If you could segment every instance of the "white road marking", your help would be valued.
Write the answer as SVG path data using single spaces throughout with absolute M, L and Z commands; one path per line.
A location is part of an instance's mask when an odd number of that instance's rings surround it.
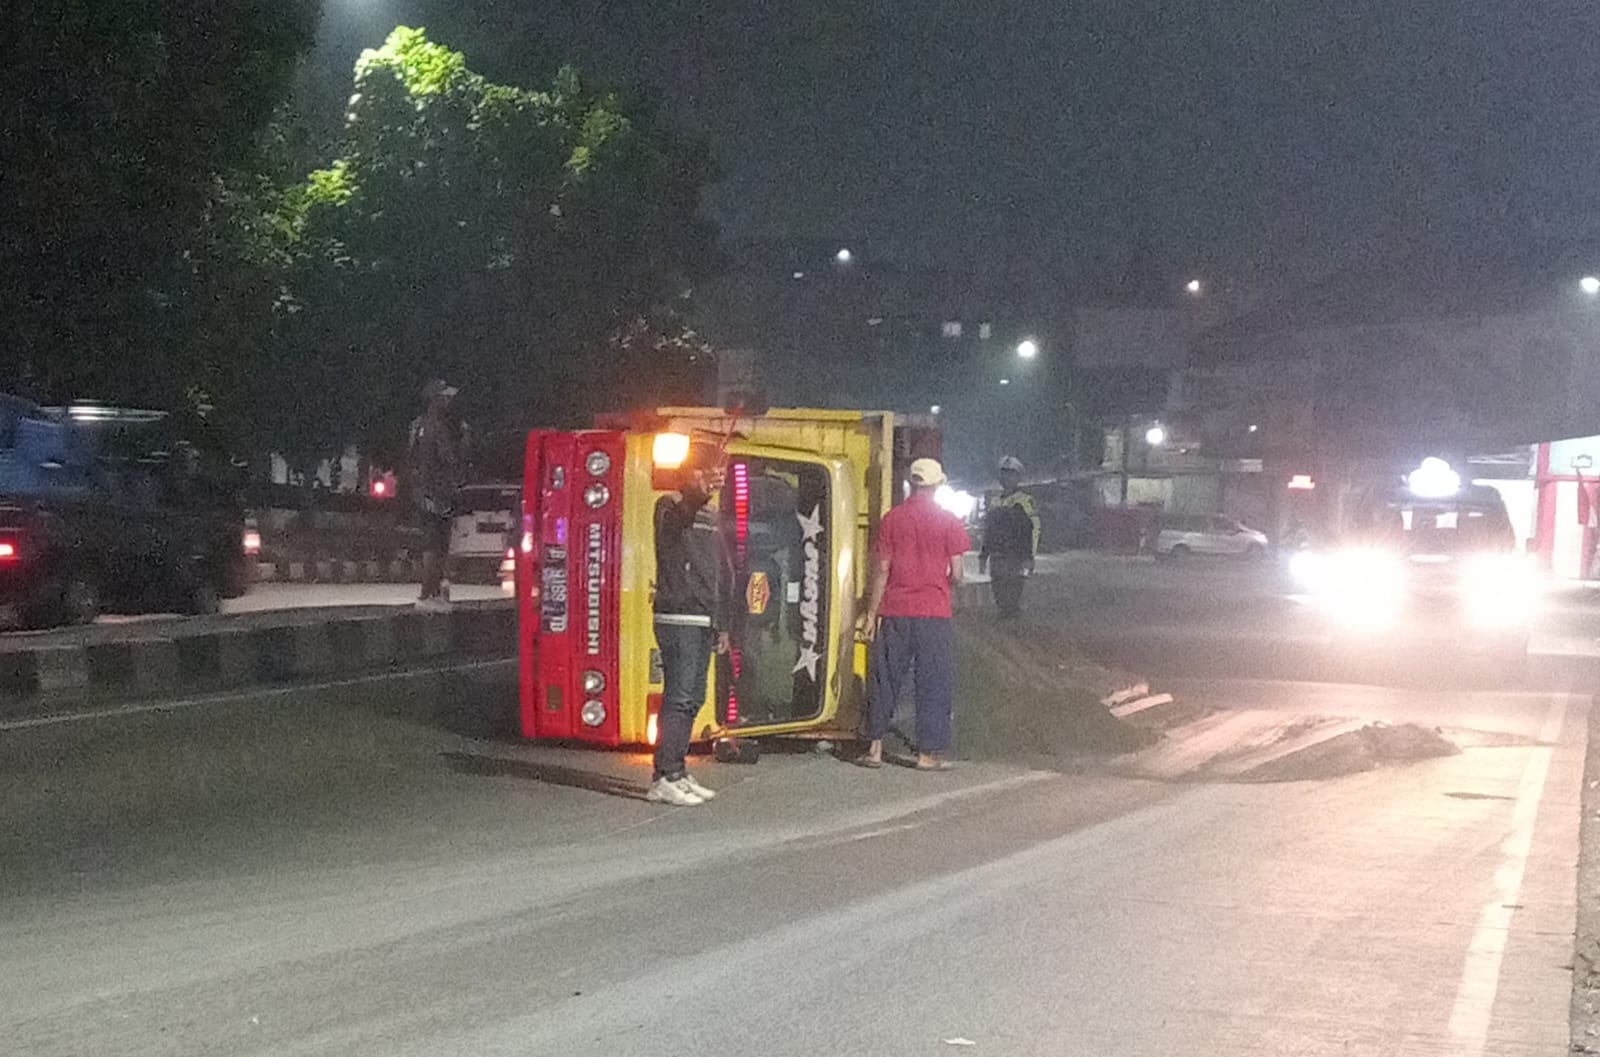
M 516 657 L 412 668 L 350 677 L 333 680 L 249 688 L 187 698 L 174 699 L 77 712 L 60 713 L 23 719 L 0 722 L 0 732 L 43 727 L 156 712 L 176 711 L 201 706 L 280 696 L 305 691 L 380 682 L 419 675 L 490 668 L 517 664 Z
M 1125 718 L 1151 708 L 1171 704 L 1174 699 L 1172 694 L 1163 693 L 1144 697 L 1134 700 L 1128 701 L 1111 708 L 1109 713 L 1118 718 Z
M 1483 908 L 1469 946 L 1448 1029 L 1454 1044 L 1453 1053 L 1466 1057 L 1483 1054 L 1486 1047 L 1504 954 L 1517 908 L 1543 794 L 1556 744 L 1560 737 L 1568 702 L 1564 696 L 1551 700 L 1540 734 L 1540 745 L 1532 750 L 1523 773 L 1512 812 L 1510 832 L 1500 847 L 1504 858 L 1495 872 L 1495 893 Z

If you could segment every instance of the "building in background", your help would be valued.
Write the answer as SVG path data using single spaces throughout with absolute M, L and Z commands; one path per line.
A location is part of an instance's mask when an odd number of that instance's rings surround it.
M 1068 347 L 1048 324 L 1050 299 L 1008 287 L 1002 278 L 894 263 L 846 240 L 748 242 L 732 248 L 729 271 L 696 294 L 706 334 L 716 347 L 748 350 L 772 405 L 869 408 L 938 415 L 946 421 L 945 460 L 953 476 L 973 482 L 986 481 L 1001 453 L 1017 454 L 1030 463 L 1055 464 L 1067 424 L 1056 391 L 1059 358 Z M 1032 356 L 1018 354 L 1028 340 Z

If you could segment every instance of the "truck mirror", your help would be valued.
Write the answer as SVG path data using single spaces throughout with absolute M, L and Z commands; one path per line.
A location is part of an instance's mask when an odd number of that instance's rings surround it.
M 726 416 L 730 419 L 752 418 L 765 415 L 770 409 L 763 392 L 740 392 L 731 395 L 731 398 L 723 409 Z

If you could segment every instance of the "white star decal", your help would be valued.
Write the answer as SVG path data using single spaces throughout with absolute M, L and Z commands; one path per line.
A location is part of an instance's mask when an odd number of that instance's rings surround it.
M 820 653 L 812 647 L 806 646 L 801 649 L 798 661 L 791 672 L 796 673 L 805 670 L 814 683 L 816 679 L 816 668 L 821 658 Z
M 802 529 L 803 538 L 808 541 L 814 540 L 822 534 L 824 528 L 820 514 L 820 506 L 814 508 L 809 516 L 796 514 Z

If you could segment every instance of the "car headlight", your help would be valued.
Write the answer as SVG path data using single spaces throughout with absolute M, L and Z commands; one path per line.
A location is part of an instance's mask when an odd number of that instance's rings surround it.
M 585 725 L 591 727 L 599 727 L 605 722 L 607 713 L 605 706 L 600 700 L 589 700 L 583 706 L 580 712 L 580 718 Z
M 586 468 L 590 474 L 597 477 L 602 476 L 609 472 L 612 465 L 612 461 L 609 455 L 602 451 L 593 451 L 586 458 Z
M 594 696 L 603 692 L 606 686 L 606 680 L 601 672 L 593 670 L 588 670 L 583 673 L 582 682 L 583 690 L 586 695 Z
M 609 487 L 601 483 L 594 483 L 585 488 L 584 497 L 585 504 L 591 509 L 598 509 L 602 507 L 609 501 L 610 495 Z
M 1307 550 L 1299 550 L 1292 554 L 1289 561 L 1289 571 L 1294 580 L 1304 588 L 1312 589 L 1321 585 L 1325 562 L 1323 555 L 1315 551 Z

